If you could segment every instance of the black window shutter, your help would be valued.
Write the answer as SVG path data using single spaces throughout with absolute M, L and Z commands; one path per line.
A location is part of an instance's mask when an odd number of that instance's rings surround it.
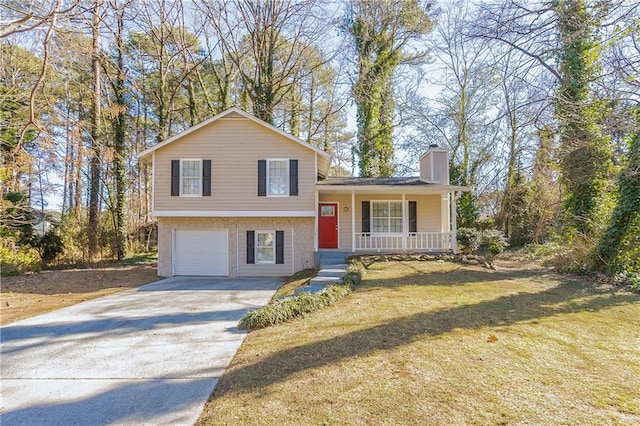
M 255 264 L 255 231 L 251 230 L 247 230 L 247 244 L 246 263 L 249 264 Z
M 409 232 L 414 233 L 418 232 L 417 231 L 417 205 L 416 201 L 409 201 Z
M 258 196 L 266 196 L 266 160 L 258 160 Z
M 179 196 L 180 192 L 180 160 L 171 160 L 171 196 Z
M 212 175 L 211 170 L 211 160 L 203 160 L 203 179 L 202 196 L 211 196 L 211 179 Z
M 365 233 L 369 233 L 370 231 L 370 202 L 368 201 L 362 201 L 362 232 Z
M 284 231 L 276 231 L 276 264 L 284 264 Z
M 289 178 L 290 196 L 298 196 L 298 160 L 289 160 Z

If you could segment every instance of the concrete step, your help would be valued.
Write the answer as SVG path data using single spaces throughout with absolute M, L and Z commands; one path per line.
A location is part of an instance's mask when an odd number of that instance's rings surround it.
M 317 276 L 320 277 L 337 277 L 335 276 L 341 277 L 345 275 L 348 265 L 344 264 L 340 264 L 336 265 L 329 265 L 325 266 L 318 272 Z
M 338 276 L 319 276 L 311 279 L 309 283 L 309 285 L 314 286 L 321 285 L 319 286 L 324 286 L 336 283 L 340 283 L 342 276 L 340 275 Z
M 333 252 L 327 251 L 329 252 L 320 252 L 319 256 L 321 266 L 336 264 L 341 264 L 345 263 L 346 259 L 351 253 L 349 252 Z
M 329 265 L 334 265 L 338 263 L 344 263 L 344 256 L 326 256 L 320 258 L 320 262 L 322 266 Z

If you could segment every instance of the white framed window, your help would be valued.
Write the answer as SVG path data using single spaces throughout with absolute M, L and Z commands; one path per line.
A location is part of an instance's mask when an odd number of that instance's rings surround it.
M 289 196 L 289 159 L 267 159 L 267 196 Z
M 275 263 L 276 241 L 276 235 L 275 231 L 271 230 L 266 231 L 256 231 L 255 235 L 256 237 L 255 247 L 256 251 L 256 263 Z
M 180 196 L 190 197 L 197 197 L 202 195 L 202 159 L 180 159 Z
M 372 201 L 371 204 L 372 233 L 402 233 L 403 231 L 402 202 L 400 201 Z

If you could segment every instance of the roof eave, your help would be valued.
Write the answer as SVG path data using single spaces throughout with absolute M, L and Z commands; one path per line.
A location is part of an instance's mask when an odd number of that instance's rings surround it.
M 465 186 L 430 184 L 432 185 L 325 185 L 319 184 L 315 186 L 318 191 L 335 192 L 375 193 L 405 193 L 440 194 L 454 192 L 467 192 L 471 190 Z

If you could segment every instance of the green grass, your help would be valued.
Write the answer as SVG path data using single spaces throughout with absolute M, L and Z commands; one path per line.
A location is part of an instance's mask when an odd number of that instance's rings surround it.
M 495 271 L 477 267 L 435 262 L 387 262 L 370 265 L 363 283 L 348 297 L 327 308 L 291 322 L 251 332 L 202 413 L 199 424 L 563 424 L 640 424 L 640 295 L 600 286 L 583 278 L 560 276 L 535 266 L 503 264 Z

